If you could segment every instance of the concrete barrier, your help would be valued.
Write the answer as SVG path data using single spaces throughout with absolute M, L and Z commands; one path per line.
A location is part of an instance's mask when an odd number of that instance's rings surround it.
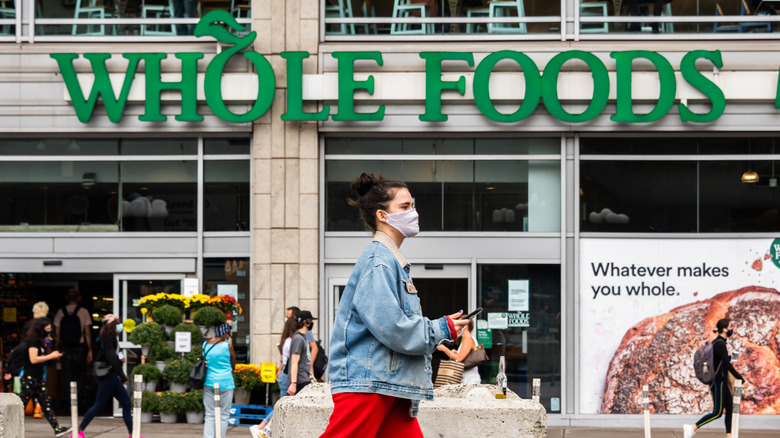
M 24 438 L 25 434 L 24 425 L 24 407 L 20 399 L 16 394 L 10 393 L 0 393 L 0 438 Z
M 465 436 L 540 438 L 546 437 L 547 413 L 542 405 L 531 400 L 519 398 L 515 393 L 508 391 L 506 399 L 501 400 L 495 399 L 495 394 L 501 392 L 501 388 L 494 385 L 452 385 L 435 389 L 435 400 L 421 402 L 418 418 L 424 436 L 461 438 Z M 316 437 L 322 434 L 327 426 L 333 407 L 329 383 L 310 384 L 296 396 L 282 398 L 275 406 L 272 432 L 274 438 Z

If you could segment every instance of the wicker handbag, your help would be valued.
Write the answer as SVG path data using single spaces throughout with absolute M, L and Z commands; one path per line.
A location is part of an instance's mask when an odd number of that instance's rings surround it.
M 462 376 L 464 368 L 464 364 L 461 362 L 453 360 L 441 360 L 438 371 L 434 384 L 434 388 L 438 388 L 444 385 L 460 384 L 462 380 Z
M 483 345 L 481 344 L 474 347 L 472 350 L 462 362 L 464 366 L 464 370 L 467 370 L 483 364 L 488 361 L 488 357 L 485 350 Z

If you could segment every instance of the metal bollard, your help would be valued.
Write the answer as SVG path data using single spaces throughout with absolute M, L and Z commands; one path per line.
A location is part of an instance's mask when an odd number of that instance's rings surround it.
M 533 388 L 532 396 L 532 400 L 538 403 L 540 400 L 540 379 L 538 378 L 534 378 L 532 382 Z
M 77 386 L 77 382 L 71 380 L 70 385 L 71 411 L 71 438 L 78 438 L 78 403 Z
M 734 387 L 733 402 L 732 425 L 732 438 L 739 438 L 739 419 L 742 390 L 742 380 L 736 380 Z
M 214 383 L 214 395 L 215 417 L 215 438 L 221 438 L 221 405 L 220 394 L 219 383 Z
M 140 421 L 141 413 L 142 394 L 141 390 L 143 386 L 143 376 L 139 375 L 134 375 L 134 400 L 133 423 L 133 429 L 132 438 L 140 438 L 141 420 Z
M 643 389 L 643 399 L 644 421 L 644 426 L 645 438 L 651 438 L 650 416 L 649 403 L 650 405 L 649 394 L 649 386 L 644 384 Z

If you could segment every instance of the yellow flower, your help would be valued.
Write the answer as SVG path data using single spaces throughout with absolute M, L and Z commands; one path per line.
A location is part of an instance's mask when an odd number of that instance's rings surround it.
M 148 311 L 148 309 L 144 308 L 142 308 L 141 311 L 141 313 L 145 315 Z

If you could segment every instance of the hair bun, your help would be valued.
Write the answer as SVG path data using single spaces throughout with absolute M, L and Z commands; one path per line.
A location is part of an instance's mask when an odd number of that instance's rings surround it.
M 361 197 L 364 196 L 377 184 L 378 180 L 373 174 L 366 173 L 364 172 L 353 181 L 351 188 L 355 193 Z

